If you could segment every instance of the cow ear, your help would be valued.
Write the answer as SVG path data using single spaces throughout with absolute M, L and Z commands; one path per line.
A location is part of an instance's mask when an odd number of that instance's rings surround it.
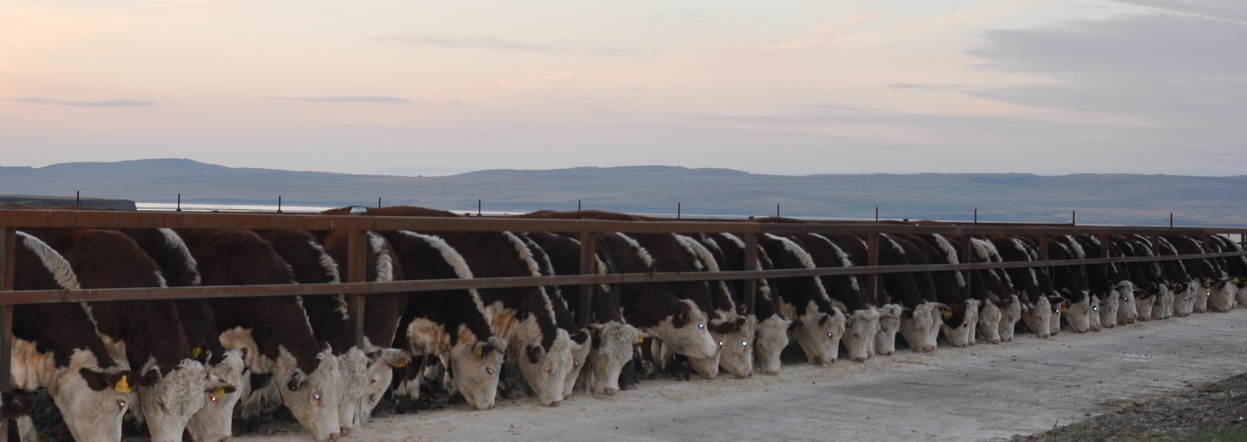
M 727 334 L 732 333 L 739 330 L 740 324 L 736 322 L 732 321 L 733 322 L 723 322 L 711 324 L 711 329 L 715 332 L 721 334 Z
M 411 358 L 407 353 L 397 349 L 388 348 L 382 350 L 380 360 L 383 361 L 392 368 L 403 368 L 410 364 Z
M 736 328 L 739 329 L 744 327 L 748 322 L 747 318 L 742 316 L 743 317 L 738 317 L 736 321 Z
M 209 373 L 205 373 L 204 393 L 220 396 L 236 392 L 236 387 L 233 385 L 216 376 Z
M 291 391 L 298 391 L 303 385 L 306 381 L 306 377 L 301 369 L 296 369 L 287 384 L 287 389 Z
M 544 349 L 538 345 L 531 344 L 526 347 L 526 355 L 530 363 L 535 364 L 537 363 L 544 352 Z
M 582 329 L 575 334 L 571 336 L 572 340 L 580 345 L 584 345 L 590 338 L 590 334 L 586 330 Z
M 104 373 L 84 368 L 80 368 L 79 373 L 84 379 L 91 390 L 96 391 L 101 391 L 111 386 L 109 380 Z
M 823 327 L 827 326 L 831 318 L 831 315 L 827 314 L 823 314 L 820 320 L 819 321 L 819 327 Z
M 161 380 L 161 374 L 157 368 L 152 368 L 143 374 L 138 380 L 138 385 L 144 387 L 151 387 L 155 385 Z
M 672 317 L 672 326 L 675 328 L 682 328 L 686 325 L 692 322 L 691 314 L 692 307 L 682 302 L 680 304 L 680 311 Z

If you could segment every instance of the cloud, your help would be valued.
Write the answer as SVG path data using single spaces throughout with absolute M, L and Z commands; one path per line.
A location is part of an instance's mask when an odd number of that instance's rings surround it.
M 410 99 L 400 97 L 384 96 L 323 96 L 321 97 L 310 97 L 292 98 L 292 99 L 321 104 L 369 104 L 392 105 L 401 105 L 405 106 L 417 103 Z
M 1122 3 L 1151 7 L 1160 10 L 1185 14 L 1196 15 L 1207 18 L 1235 21 L 1242 23 L 1247 23 L 1247 5 L 1240 0 L 1205 0 L 1201 1 L 1181 0 L 1116 0 Z
M 158 105 L 154 102 L 144 100 L 126 99 L 102 100 L 88 101 L 75 101 L 40 98 L 13 98 L 12 101 L 34 104 L 74 107 L 113 108 L 130 107 L 136 107 L 153 106 Z
M 550 55 L 634 55 L 644 53 L 641 49 L 634 46 L 599 43 L 592 41 L 580 41 L 554 40 L 538 42 L 511 40 L 485 36 L 446 37 L 425 35 L 410 35 L 396 34 L 373 37 L 374 41 L 403 44 L 411 46 L 453 49 L 479 49 L 497 51 Z
M 890 83 L 883 85 L 891 89 L 898 90 L 918 90 L 941 91 L 960 91 L 964 89 L 965 85 L 953 84 L 929 84 L 907 83 Z

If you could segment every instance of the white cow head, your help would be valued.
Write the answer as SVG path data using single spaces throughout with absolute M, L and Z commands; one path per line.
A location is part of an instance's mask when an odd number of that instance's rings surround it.
M 631 325 L 617 321 L 611 321 L 604 324 L 590 324 L 592 344 L 587 364 L 591 367 L 590 391 L 595 394 L 601 392 L 609 397 L 620 391 L 618 381 L 623 368 L 633 357 L 633 347 L 640 339 L 640 333 Z
M 154 441 L 180 441 L 189 421 L 205 404 L 205 395 L 220 390 L 231 394 L 237 387 L 226 383 L 206 371 L 200 362 L 192 359 L 185 359 L 169 373 L 163 375 L 152 362 L 139 380 L 137 391 L 138 406 L 136 411 L 140 411 Z
M 1098 324 L 1098 312 L 1092 312 L 1091 297 L 1089 294 L 1085 293 L 1083 299 L 1077 302 L 1070 302 L 1068 306 L 1062 306 L 1060 310 L 1065 321 L 1071 331 L 1077 333 L 1084 333 L 1092 330 L 1091 317 L 1094 313 L 1097 319 Z
M 283 348 L 273 367 L 273 374 L 283 403 L 291 413 L 311 434 L 316 441 L 335 439 L 339 436 L 340 427 L 338 407 L 343 389 L 343 375 L 339 367 L 339 360 L 327 350 L 322 351 L 316 355 L 317 368 L 309 374 L 298 367 L 295 357 Z
M 903 311 L 900 324 L 900 333 L 912 350 L 923 352 L 929 352 L 936 348 L 935 337 L 938 333 L 938 326 L 940 321 L 938 308 L 936 303 L 924 303 Z
M 746 378 L 752 375 L 757 322 L 756 318 L 751 315 L 744 317 L 738 317 L 733 320 L 720 322 L 711 326 L 711 332 L 719 347 L 719 353 L 718 364 L 727 372 L 738 378 Z
M 1195 302 L 1196 287 L 1190 287 L 1185 283 L 1178 283 L 1171 286 L 1162 283 L 1159 287 L 1159 292 L 1156 296 L 1156 305 L 1153 309 L 1152 319 L 1166 319 L 1174 315 L 1181 316 L 1188 316 L 1193 310 Z
M 521 372 L 532 389 L 536 394 L 540 403 L 547 406 L 558 406 L 564 397 L 563 390 L 566 376 L 572 365 L 572 353 L 582 346 L 572 341 L 565 330 L 556 329 L 553 344 L 547 349 L 541 346 L 542 335 L 535 321 L 526 321 L 521 327 L 514 343 Z
M 662 320 L 657 327 L 650 330 L 651 334 L 661 340 L 666 347 L 673 353 L 682 355 L 690 359 L 708 359 L 714 356 L 718 349 L 717 343 L 709 333 L 706 316 L 691 300 L 680 300 L 680 310 L 671 316 Z
M 1224 312 L 1228 311 L 1234 307 L 1235 297 L 1236 292 L 1239 290 L 1236 284 L 1231 281 L 1224 281 L 1214 286 L 1208 294 L 1208 298 L 1207 305 L 1208 309 L 1219 312 Z
M 1133 284 L 1129 281 L 1122 281 L 1114 287 L 1112 295 L 1119 299 L 1116 319 L 1117 325 L 1133 324 L 1139 318 L 1138 304 L 1135 293 Z
M 963 307 L 964 311 L 962 316 L 962 320 L 954 326 L 950 326 L 948 322 L 942 319 L 938 321 L 939 327 L 948 342 L 955 347 L 961 348 L 970 345 L 978 322 L 978 301 L 972 299 L 966 300 Z M 942 315 L 946 318 L 955 318 L 956 309 L 944 309 Z
M 1240 306 L 1247 307 L 1247 285 L 1245 285 L 1237 288 L 1234 294 L 1234 301 Z M 1235 278 L 1236 284 L 1247 284 L 1247 278 Z M 1231 308 L 1233 308 L 1233 303 L 1231 303 Z
M 389 387 L 393 377 L 394 369 L 406 367 L 411 361 L 411 357 L 404 351 L 393 348 L 382 348 L 368 353 L 369 364 L 367 370 L 368 383 L 360 402 L 360 423 L 367 423 L 373 411 L 383 398 L 385 392 Z
M 191 418 L 186 427 L 194 441 L 219 441 L 228 440 L 232 434 L 232 417 L 234 408 L 241 396 L 242 392 L 226 388 L 219 388 L 206 393 L 203 406 Z M 240 390 L 243 386 L 244 372 L 243 349 L 227 350 L 222 361 L 214 365 L 210 363 L 206 368 L 207 373 Z
M 875 343 L 874 352 L 880 355 L 892 355 L 895 351 L 896 336 L 901 327 L 901 323 L 902 307 L 895 304 L 887 304 L 877 309 L 880 315 L 879 322 L 879 328 L 874 341 Z
M 342 376 L 340 398 L 338 404 L 338 417 L 340 428 L 340 435 L 344 437 L 349 435 L 354 428 L 362 423 L 362 419 L 360 415 L 361 405 L 369 379 L 369 358 L 360 348 L 352 347 L 346 352 L 337 356 L 339 369 Z
M 973 299 L 966 300 L 967 306 L 966 321 L 969 325 L 968 338 L 968 343 L 972 345 L 976 344 L 976 330 L 980 321 L 980 308 L 981 304 L 979 300 Z
M 855 311 L 847 318 L 845 334 L 842 340 L 848 358 L 856 362 L 864 362 L 870 355 L 872 349 L 874 349 L 876 336 L 880 329 L 880 314 L 875 308 L 870 307 Z
M 78 441 L 88 442 L 120 440 L 122 419 L 133 400 L 133 383 L 137 381 L 128 370 L 116 367 L 99 371 L 96 357 L 90 352 L 79 349 L 73 352 L 69 367 L 56 369 L 47 390 L 60 411 L 73 438 Z
M 444 361 L 448 366 L 452 380 L 452 388 L 464 397 L 465 401 L 474 408 L 483 410 L 494 407 L 503 357 L 508 348 L 507 342 L 500 337 L 492 336 L 485 341 L 478 341 L 474 339 L 465 339 L 472 335 L 460 332 L 460 339 L 449 352 Z
M 1089 330 L 1094 332 L 1098 332 L 1102 330 L 1101 312 L 1102 308 L 1100 299 L 1095 296 L 1089 296 L 1088 304 L 1089 308 L 1088 318 Z
M 762 372 L 772 376 L 778 375 L 781 364 L 781 354 L 783 349 L 788 346 L 790 341 L 788 333 L 793 324 L 793 320 L 785 319 L 778 315 L 773 315 L 759 324 L 755 341 L 755 358 L 759 368 Z
M 1001 308 L 993 302 L 989 300 L 984 302 L 979 312 L 978 332 L 982 334 L 984 340 L 994 345 L 1001 342 L 999 327 L 1003 316 Z
M 1134 296 L 1134 302 L 1137 313 L 1137 320 L 1142 321 L 1148 321 L 1152 319 L 1154 308 L 1157 302 L 1157 297 L 1153 294 L 1146 293 L 1140 290 L 1136 290 Z
M 572 360 L 569 368 L 564 380 L 563 399 L 568 399 L 572 394 L 578 378 L 581 374 L 582 370 L 585 366 L 585 362 L 592 349 L 591 343 L 589 341 L 589 332 L 582 330 L 575 335 L 570 337 L 575 345 L 572 352 Z
M 1061 330 L 1061 318 L 1066 311 L 1070 303 L 1070 301 L 1061 298 L 1061 297 L 1053 295 L 1049 301 L 1052 311 L 1052 312 L 1049 318 L 1049 336 L 1055 336 L 1059 334 Z
M 1121 304 L 1121 295 L 1115 290 L 1111 290 L 1104 296 L 1098 298 L 1099 304 L 1099 309 L 1098 313 L 1100 317 L 1100 323 L 1102 328 L 1115 328 L 1118 322 L 1118 314 Z
M 1048 338 L 1051 334 L 1051 320 L 1053 312 L 1051 304 L 1046 297 L 1040 296 L 1038 302 L 1027 304 L 1022 306 L 1022 319 L 1026 326 L 1040 338 Z
M 840 311 L 834 309 L 830 314 L 819 311 L 815 308 L 808 308 L 805 313 L 794 321 L 796 340 L 806 355 L 809 362 L 818 365 L 830 364 L 838 359 L 839 344 L 845 330 L 845 317 Z
M 1000 321 L 998 330 L 1001 341 L 1010 343 L 1014 336 L 1017 322 L 1022 319 L 1023 315 L 1022 306 L 1019 296 L 1015 294 L 1010 296 L 1012 300 L 1006 305 L 1001 308 L 1002 317 Z

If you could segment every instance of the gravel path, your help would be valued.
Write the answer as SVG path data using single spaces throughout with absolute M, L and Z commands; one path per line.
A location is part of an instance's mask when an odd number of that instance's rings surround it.
M 612 440 L 630 441 L 715 439 L 730 440 L 782 439 L 787 440 L 998 440 L 1045 431 L 1093 415 L 1121 410 L 1131 404 L 1247 371 L 1247 308 L 1225 313 L 1209 313 L 1133 325 L 1084 335 L 1067 332 L 1046 340 L 1020 335 L 1012 342 L 994 346 L 982 344 L 963 349 L 942 347 L 927 355 L 905 351 L 890 357 L 876 357 L 864 363 L 841 361 L 828 368 L 801 364 L 786 366 L 778 377 L 758 376 L 743 380 L 648 381 L 611 399 L 577 395 L 558 408 L 539 407 L 534 400 L 501 401 L 495 410 L 471 411 L 459 407 L 377 419 L 345 440 L 486 440 L 495 439 L 547 441 Z M 236 440 L 306 440 L 292 422 L 270 422 L 281 435 Z

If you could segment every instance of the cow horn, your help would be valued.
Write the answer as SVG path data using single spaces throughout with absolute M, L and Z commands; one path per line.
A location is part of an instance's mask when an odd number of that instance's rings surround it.
M 490 336 L 487 341 L 494 349 L 496 351 L 500 353 L 505 353 L 508 347 L 508 345 L 506 341 L 500 337 L 496 336 Z

